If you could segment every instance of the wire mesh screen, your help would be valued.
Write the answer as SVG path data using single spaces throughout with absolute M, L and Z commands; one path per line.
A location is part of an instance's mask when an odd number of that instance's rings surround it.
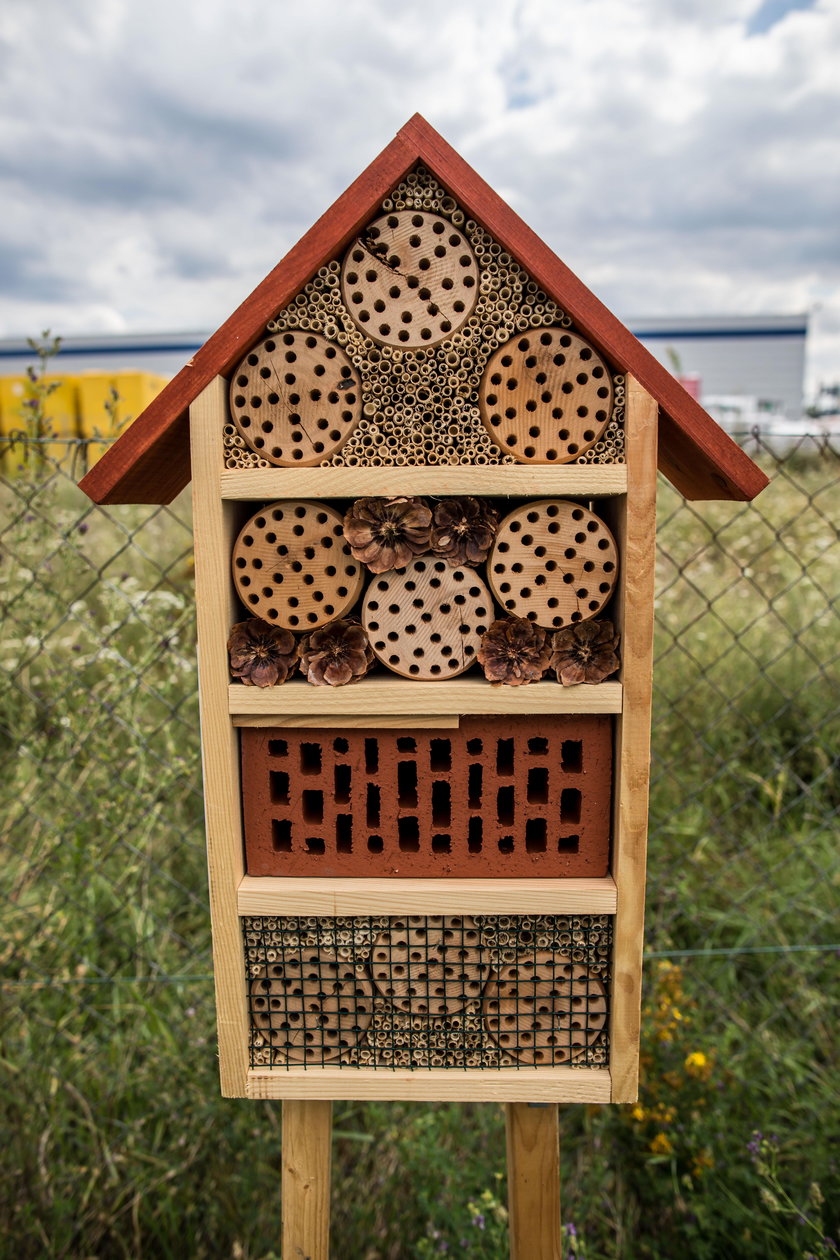
M 475 1068 L 533 1066 L 603 1066 L 607 1063 L 608 975 L 612 931 L 610 916 L 450 916 L 250 917 L 243 920 L 251 1025 L 251 1066 L 337 1066 Z

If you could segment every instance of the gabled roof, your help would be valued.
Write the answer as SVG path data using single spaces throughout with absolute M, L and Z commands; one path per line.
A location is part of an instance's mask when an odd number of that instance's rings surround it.
M 215 376 L 229 374 L 272 319 L 327 261 L 339 255 L 379 208 L 381 202 L 410 169 L 421 161 L 450 193 L 572 318 L 576 326 L 617 369 L 634 376 L 660 406 L 659 469 L 687 498 L 750 500 L 766 486 L 766 476 L 649 352 L 420 115 L 416 115 L 202 347 L 82 480 L 80 486 L 96 503 L 165 503 L 171 501 L 190 480 L 188 407 Z

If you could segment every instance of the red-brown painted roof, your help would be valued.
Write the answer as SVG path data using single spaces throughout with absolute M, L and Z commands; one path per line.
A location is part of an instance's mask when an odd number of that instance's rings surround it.
M 766 486 L 767 477 L 648 351 L 421 116 L 417 114 L 203 346 L 83 479 L 80 487 L 97 503 L 167 503 L 190 481 L 187 408 L 216 375 L 228 375 L 253 343 L 263 335 L 265 326 L 326 262 L 342 252 L 401 178 L 420 160 L 471 215 L 528 271 L 536 282 L 570 315 L 577 327 L 617 369 L 633 375 L 660 404 L 660 470 L 687 498 L 750 500 Z

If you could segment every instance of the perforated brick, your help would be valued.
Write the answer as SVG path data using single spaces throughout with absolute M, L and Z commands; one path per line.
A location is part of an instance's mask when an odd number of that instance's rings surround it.
M 596 716 L 464 718 L 457 730 L 361 729 L 340 734 L 319 729 L 245 728 L 241 731 L 246 862 L 248 874 L 293 876 L 508 877 L 604 876 L 608 872 L 612 738 L 610 717 Z

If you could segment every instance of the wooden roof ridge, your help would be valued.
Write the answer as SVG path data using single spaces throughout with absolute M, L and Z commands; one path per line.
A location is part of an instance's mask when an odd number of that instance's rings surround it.
M 342 252 L 405 174 L 421 161 L 468 215 L 480 222 L 497 241 L 571 317 L 575 325 L 617 369 L 633 375 L 660 405 L 659 467 L 666 477 L 688 498 L 750 500 L 765 487 L 769 479 L 674 378 L 420 114 L 416 114 L 208 340 L 79 483 L 94 503 L 168 503 L 190 482 L 188 407 L 216 375 L 228 375 L 273 318 L 326 262 Z

